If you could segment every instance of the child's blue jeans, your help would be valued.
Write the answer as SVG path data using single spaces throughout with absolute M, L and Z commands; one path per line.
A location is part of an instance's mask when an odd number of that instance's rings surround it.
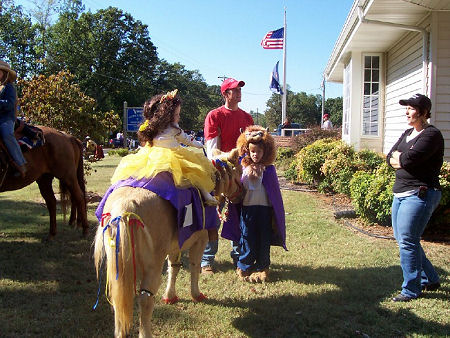
M 269 267 L 270 263 L 270 247 L 272 228 L 272 207 L 255 205 L 257 206 L 242 206 L 240 228 L 241 228 L 240 249 L 240 253 L 239 260 L 237 264 L 238 268 L 244 271 L 251 270 L 262 271 Z

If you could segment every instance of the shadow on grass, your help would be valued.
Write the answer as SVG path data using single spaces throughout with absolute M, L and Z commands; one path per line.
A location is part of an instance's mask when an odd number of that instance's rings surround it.
M 399 266 L 358 268 L 346 268 L 326 267 L 316 268 L 272 264 L 271 283 L 275 284 L 280 281 L 294 281 L 300 285 L 304 293 L 310 286 L 311 292 L 304 295 L 290 295 L 274 297 L 258 297 L 248 300 L 237 300 L 233 299 L 218 302 L 208 299 L 209 304 L 234 308 L 246 309 L 245 314 L 234 320 L 233 325 L 246 336 L 253 337 L 259 336 L 272 337 L 329 336 L 360 336 L 366 334 L 370 336 L 394 336 L 399 337 L 414 335 L 446 336 L 450 331 L 450 325 L 444 325 L 417 317 L 412 307 L 421 299 L 408 303 L 392 304 L 396 309 L 388 309 L 382 306 L 382 302 L 391 302 L 390 297 L 398 292 L 402 278 Z M 437 292 L 425 292 L 421 298 L 447 300 L 448 290 L 442 288 Z M 446 279 L 445 271 L 439 270 L 442 280 Z M 444 315 L 432 310 L 435 316 Z M 248 289 L 253 290 L 250 284 Z
M 44 238 L 48 232 L 48 212 L 38 203 L 0 200 L 1 220 L 7 220 L 11 230 L 15 224 L 18 230 L 11 236 L 12 240 L 0 238 L 0 275 L 1 281 L 0 296 L 0 336 L 77 336 L 81 337 L 112 336 L 113 322 L 110 309 L 102 295 L 101 304 L 95 312 L 91 310 L 97 295 L 97 283 L 93 264 L 91 243 L 95 232 L 91 230 L 88 240 L 81 240 L 79 230 L 58 224 L 58 234 L 54 242 L 45 243 L 31 240 Z M 405 304 L 382 304 L 400 289 L 401 275 L 400 266 L 351 268 L 330 266 L 315 268 L 301 266 L 272 264 L 271 284 L 268 289 L 272 289 L 282 282 L 289 284 L 284 295 L 272 295 L 259 296 L 257 292 L 246 299 L 229 298 L 219 301 L 210 298 L 206 305 L 246 310 L 231 323 L 239 332 L 248 337 L 361 336 L 365 334 L 372 337 L 421 335 L 428 336 L 446 336 L 450 330 L 450 326 L 425 320 L 414 313 L 414 306 L 420 306 L 420 300 Z M 203 324 L 201 319 L 183 311 L 188 301 L 182 302 L 175 307 L 168 307 L 158 303 L 154 316 L 154 322 L 160 332 L 170 333 L 175 321 L 182 321 L 188 330 Z M 425 299 L 445 300 L 449 291 L 443 288 L 436 292 L 423 294 Z M 217 265 L 220 271 L 235 270 L 230 261 Z M 32 239 L 28 241 L 16 239 L 23 236 Z M 447 279 L 444 271 L 438 271 L 442 278 Z M 432 308 L 435 317 L 442 315 Z M 18 210 L 27 210 L 24 214 L 18 215 Z M 36 229 L 36 223 L 42 224 Z M 295 290 L 297 286 L 302 294 Z M 134 334 L 138 328 L 134 325 Z M 260 285 L 254 289 L 265 287 Z
M 58 233 L 53 241 L 46 241 L 49 229 L 49 218 L 47 209 L 36 202 L 20 202 L 2 199 L 0 203 L 0 314 L 0 336 L 5 337 L 31 336 L 36 337 L 54 337 L 71 335 L 80 337 L 113 336 L 111 324 L 99 326 L 98 323 L 111 314 L 108 306 L 104 306 L 101 310 L 92 313 L 91 308 L 95 302 L 98 285 L 92 260 L 91 244 L 94 235 L 92 230 L 88 239 L 81 239 L 81 229 L 71 227 L 58 220 Z
M 50 224 L 50 217 L 45 202 L 17 201 L 0 197 L 0 222 L 1 226 L 0 231 L 5 231 L 10 232 L 16 237 L 27 237 L 45 241 L 48 239 Z M 56 213 L 57 223 L 57 237 L 59 232 L 63 227 L 72 228 L 68 224 L 71 210 L 69 205 L 66 212 L 65 219 L 62 211 L 60 203 L 57 203 Z M 97 224 L 89 221 L 90 231 L 92 231 Z M 77 230 L 80 237 L 83 229 L 75 227 L 75 232 Z M 88 213 L 91 212 L 88 205 Z

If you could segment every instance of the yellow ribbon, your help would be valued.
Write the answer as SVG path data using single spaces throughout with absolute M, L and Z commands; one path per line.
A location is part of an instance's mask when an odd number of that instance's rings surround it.
M 146 121 L 144 123 L 140 125 L 139 130 L 141 132 L 142 132 L 147 128 L 149 123 L 148 124 L 148 120 L 144 120 Z

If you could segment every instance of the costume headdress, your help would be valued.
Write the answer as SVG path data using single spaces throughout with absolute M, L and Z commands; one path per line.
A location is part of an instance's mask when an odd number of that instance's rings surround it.
M 237 141 L 237 147 L 239 151 L 239 154 L 242 159 L 242 165 L 245 167 L 250 166 L 254 164 L 250 157 L 249 152 L 249 143 L 256 144 L 262 146 L 264 153 L 262 158 L 260 162 L 256 166 L 260 167 L 264 167 L 270 165 L 275 161 L 276 153 L 276 149 L 274 140 L 272 136 L 268 133 L 266 129 L 261 126 L 256 125 L 252 125 L 247 127 L 244 132 L 240 135 Z M 259 174 L 260 169 L 255 167 L 254 170 L 255 173 Z
M 173 91 L 170 91 L 166 93 L 166 94 L 161 97 L 160 102 L 161 103 L 168 100 L 174 99 L 178 92 L 178 89 L 174 89 Z

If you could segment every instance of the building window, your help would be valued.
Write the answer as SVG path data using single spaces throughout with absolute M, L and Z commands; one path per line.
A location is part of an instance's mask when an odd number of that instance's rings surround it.
M 350 120 L 351 96 L 351 60 L 346 66 L 344 70 L 344 76 L 343 89 L 344 93 L 343 100 L 343 112 L 342 131 L 343 135 L 349 135 Z
M 379 124 L 379 111 L 380 89 L 380 56 L 366 56 L 364 58 L 364 70 L 363 79 L 364 83 L 363 94 L 363 110 L 362 123 L 363 123 L 362 130 L 364 136 L 378 136 Z

